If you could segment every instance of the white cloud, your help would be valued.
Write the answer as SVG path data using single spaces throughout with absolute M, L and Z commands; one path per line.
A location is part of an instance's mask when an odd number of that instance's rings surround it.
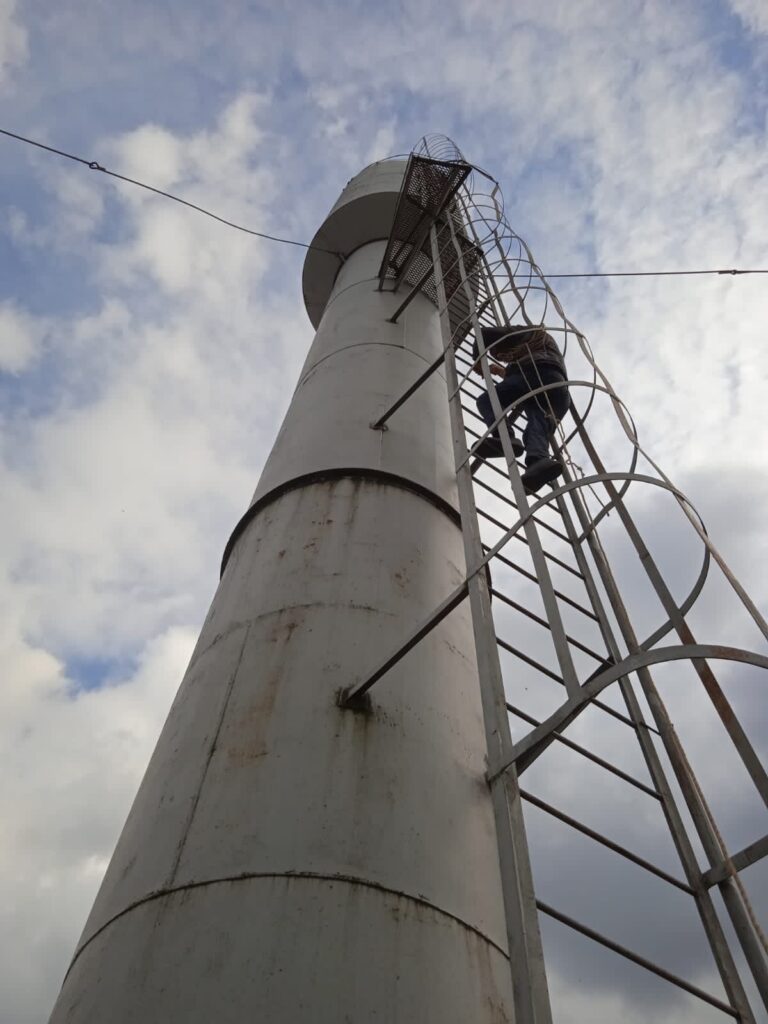
M 396 123 L 391 119 L 389 122 L 381 126 L 377 131 L 370 146 L 365 155 L 363 161 L 363 165 L 385 158 L 392 155 L 394 150 L 396 135 Z
M 108 148 L 114 156 L 113 164 L 127 177 L 141 178 L 150 182 L 159 189 L 168 190 L 175 186 L 181 176 L 183 141 L 161 126 L 146 123 L 112 143 Z M 142 193 L 126 189 L 124 195 L 125 200 L 139 202 L 146 198 Z
M 1 600 L 7 683 L 0 694 L 10 771 L 2 818 L 22 823 L 0 846 L 0 857 L 24 904 L 6 891 L 4 932 L 18 937 L 6 974 L 8 1024 L 39 1020 L 49 1006 L 213 589 L 223 542 L 244 507 L 292 389 L 311 333 L 300 304 L 300 254 L 246 237 L 167 200 L 81 168 L 53 167 L 45 157 L 32 164 L 53 210 L 42 226 L 23 195 L 15 195 L 9 240 L 30 261 L 53 249 L 82 270 L 89 311 L 38 319 L 10 302 L 0 307 L 0 360 L 8 373 L 20 373 L 55 353 L 43 411 L 13 417 L 0 450 Z M 154 9 L 109 25 L 117 33 L 86 62 L 79 47 L 106 29 L 68 10 L 50 11 L 41 32 L 62 62 L 48 86 L 79 89 L 93 108 L 157 73 L 163 82 L 153 96 L 152 121 L 117 135 L 102 127 L 87 150 L 108 166 L 257 229 L 308 237 L 351 172 L 430 129 L 448 130 L 473 159 L 502 178 L 511 218 L 546 270 L 579 270 L 594 257 L 604 270 L 765 262 L 765 137 L 740 116 L 750 82 L 719 65 L 694 5 L 568 3 L 474 4 L 416 3 L 393 19 L 317 3 L 257 34 L 244 12 L 223 14 L 204 42 L 227 39 L 226 49 L 198 61 L 203 16 L 190 11 L 177 32 L 158 33 Z M 766 388 L 763 286 L 758 279 L 661 280 L 562 286 L 568 313 L 591 336 L 598 358 L 640 422 L 641 437 L 675 479 L 684 466 L 692 491 L 711 496 L 727 465 L 726 491 L 739 492 L 739 473 L 765 474 L 762 406 Z M 139 663 L 101 690 L 74 692 L 64 663 L 106 655 Z M 569 993 L 571 1019 L 643 1020 L 643 1010 L 596 990 Z M 233 77 L 254 84 L 208 124 L 190 113 L 196 95 L 223 93 Z M 168 80 L 184 83 L 172 96 L 189 118 L 183 131 L 159 114 Z M 715 742 L 712 722 L 693 718 L 691 737 L 695 747 Z M 728 505 L 710 500 L 716 527 L 727 529 Z M 287 83 L 276 72 L 283 61 L 309 82 Z M 603 736 L 609 756 L 622 758 L 622 738 Z M 762 17 L 740 0 L 737 5 L 754 29 Z M 732 540 L 744 574 L 757 571 Z M 585 722 L 579 735 L 600 739 Z
M 46 322 L 29 314 L 9 301 L 0 303 L 0 372 L 19 374 L 30 368 L 40 354 L 47 328 Z
M 0 0 L 0 82 L 7 78 L 12 69 L 24 63 L 28 55 L 28 46 L 27 33 L 16 17 L 16 0 Z
M 4 677 L 0 697 L 3 712 L 2 755 L 6 779 L 14 781 L 0 792 L 0 814 L 15 826 L 4 830 L 0 850 L 1 923 L 14 938 L 7 945 L 0 970 L 0 987 L 4 992 L 2 1019 L 15 1024 L 30 1024 L 46 1019 L 66 967 L 59 950 L 73 949 L 136 788 L 193 647 L 196 631 L 175 627 L 151 639 L 140 655 L 138 668 L 131 677 L 113 680 L 98 690 L 74 691 L 59 662 L 44 650 L 20 641 L 5 629 L 2 646 Z
M 768 9 L 762 0 L 728 0 L 729 5 L 750 31 L 759 34 L 768 34 Z
M 265 132 L 258 123 L 267 110 L 267 97 L 244 93 L 224 110 L 216 129 L 183 139 L 155 126 L 142 127 L 103 147 L 111 165 L 129 177 L 137 178 L 238 223 L 261 231 L 270 214 L 270 202 L 274 197 L 278 178 L 264 157 Z M 162 197 L 128 186 L 121 186 L 121 196 L 134 212 L 132 245 L 106 248 L 103 252 L 106 280 L 133 281 L 137 274 L 146 274 L 167 293 L 194 292 L 198 299 L 224 307 L 227 295 L 243 294 L 248 282 L 256 280 L 266 264 L 266 253 L 253 238 L 235 232 Z

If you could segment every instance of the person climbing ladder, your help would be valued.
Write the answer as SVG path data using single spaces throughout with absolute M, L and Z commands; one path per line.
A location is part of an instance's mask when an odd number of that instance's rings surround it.
M 563 472 L 562 462 L 550 454 L 550 441 L 558 424 L 569 408 L 568 377 L 563 357 L 554 339 L 541 327 L 522 325 L 508 325 L 481 328 L 483 343 L 490 358 L 490 373 L 503 379 L 494 388 L 504 411 L 529 393 L 549 384 L 563 384 L 522 401 L 508 421 L 513 449 L 516 455 L 525 454 L 526 468 L 521 478 L 527 493 L 534 493 Z M 472 451 L 475 456 L 498 457 L 503 455 L 497 428 Z M 477 398 L 478 411 L 489 428 L 495 421 L 489 392 L 485 392 Z M 523 411 L 528 419 L 520 441 L 514 434 L 511 423 Z M 479 346 L 475 338 L 473 354 L 476 364 L 479 357 Z M 474 372 L 483 375 L 480 366 L 474 365 Z

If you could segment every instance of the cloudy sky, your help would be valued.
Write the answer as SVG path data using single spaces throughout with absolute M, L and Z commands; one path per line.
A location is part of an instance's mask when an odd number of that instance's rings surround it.
M 31 1024 L 45 1019 L 213 593 L 223 545 L 249 498 L 281 420 L 312 334 L 301 301 L 302 250 L 254 239 L 73 163 L 0 137 L 0 524 L 0 738 L 5 776 L 0 798 L 0 912 L 6 944 L 0 971 L 0 1024 Z M 412 0 L 410 4 L 296 0 L 287 9 L 259 2 L 211 4 L 0 1 L 0 124 L 169 190 L 256 229 L 308 241 L 348 178 L 370 160 L 408 151 L 427 130 L 445 132 L 503 183 L 511 225 L 528 241 L 545 272 L 768 266 L 767 6 L 763 0 L 578 0 Z M 759 601 L 768 595 L 764 571 L 768 457 L 766 441 L 766 276 L 563 281 L 557 292 L 631 410 L 648 450 L 697 504 L 721 549 Z M 560 1020 L 640 1020 L 618 988 L 599 982 L 594 962 L 583 973 L 558 971 L 552 986 L 572 1000 Z M 723 613 L 716 598 L 701 614 L 717 640 L 751 643 Z M 728 818 L 742 846 L 767 831 L 751 811 Z M 764 706 L 751 679 L 729 695 L 742 713 Z M 703 713 L 689 728 L 702 750 L 720 734 Z M 691 953 L 688 976 L 707 985 L 712 976 Z M 659 534 L 658 547 L 674 561 L 680 550 Z M 765 749 L 765 714 L 752 739 Z M 680 1007 L 675 1020 L 710 1020 Z M 768 877 L 752 868 L 752 894 Z

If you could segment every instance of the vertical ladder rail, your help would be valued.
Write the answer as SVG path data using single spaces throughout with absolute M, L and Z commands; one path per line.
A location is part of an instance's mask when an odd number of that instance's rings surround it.
M 745 768 L 764 802 L 768 806 L 768 775 L 725 695 L 707 663 L 694 660 L 693 665 Z M 621 499 L 612 481 L 605 480 L 604 484 L 645 571 L 662 605 L 669 616 L 682 643 L 693 644 L 697 642 L 679 609 L 663 577 L 645 544 L 636 525 L 625 504 Z M 605 468 L 581 422 L 579 424 L 580 437 L 597 470 L 605 474 Z
M 467 573 L 488 757 L 492 759 L 511 753 L 512 743 L 486 573 L 479 570 L 483 562 L 483 551 L 467 455 L 448 309 L 439 254 L 436 229 L 433 224 L 430 237 L 445 354 L 445 363 Z M 491 782 L 491 794 L 496 828 L 515 1011 L 515 1024 L 552 1024 L 552 1019 L 532 874 L 516 772 L 512 769 Z
M 676 850 L 688 883 L 694 890 L 695 905 L 728 999 L 745 1024 L 754 1024 L 755 1020 L 710 894 L 702 879 L 694 850 L 681 817 L 666 774 L 650 734 L 645 726 L 644 716 L 631 681 L 626 677 L 618 682 L 629 715 L 636 727 L 636 736 L 654 786 L 661 797 L 661 806 Z M 560 496 L 557 500 L 566 530 L 573 542 L 578 564 L 583 573 L 590 603 L 598 619 L 599 627 L 609 652 L 616 661 L 620 660 L 621 654 L 587 560 L 577 540 L 578 535 L 564 497 Z M 620 596 L 596 530 L 590 530 L 587 542 L 619 625 L 628 625 L 629 617 Z M 570 494 L 583 531 L 590 518 L 578 489 Z M 567 482 L 573 480 L 566 466 L 564 475 Z
M 647 767 L 662 799 L 662 806 L 674 844 L 689 883 L 695 891 L 696 906 L 729 1001 L 742 1021 L 752 1024 L 754 1017 L 709 893 L 703 881 L 690 840 L 676 806 L 667 778 L 647 729 L 631 683 L 627 678 L 620 681 L 620 688 L 635 729 Z M 719 842 L 705 806 L 701 806 L 700 791 L 651 678 L 649 670 L 645 669 L 641 680 L 690 812 L 711 863 L 727 855 Z M 730 886 L 721 886 L 727 909 L 761 995 L 765 998 L 765 958 L 737 888 L 729 877 Z M 619 651 L 563 496 L 557 502 L 580 570 L 608 650 L 616 660 L 619 656 Z M 571 495 L 592 554 L 600 569 L 610 571 L 595 530 L 578 490 Z M 638 648 L 625 608 L 615 587 L 606 587 L 610 602 L 630 647 Z M 611 496 L 629 533 L 633 533 L 621 495 L 613 487 Z M 584 436 L 584 425 L 577 419 L 578 432 L 597 468 L 604 471 L 594 448 Z M 525 311 L 523 298 L 511 279 L 510 285 L 526 323 L 530 319 Z M 486 272 L 497 301 L 503 309 L 503 300 L 495 280 L 486 267 Z M 476 244 L 478 237 L 462 199 L 462 206 Z M 499 241 L 496 237 L 494 242 L 511 277 L 511 272 Z M 489 387 L 495 417 L 499 419 L 502 409 L 496 407 L 494 391 Z M 679 632 L 686 631 L 685 625 L 672 615 Z M 482 338 L 475 322 L 479 350 L 483 352 Z M 652 580 L 658 591 L 660 574 L 656 571 L 657 578 Z M 670 600 L 664 602 L 666 610 L 672 614 Z M 653 577 L 656 567 L 644 565 Z M 515 471 L 510 467 L 510 480 L 513 484 Z M 614 596 L 620 601 L 620 609 L 615 606 Z M 603 570 L 600 574 L 606 586 L 607 581 Z M 506 431 L 502 426 L 499 433 L 503 438 Z M 486 387 L 491 382 L 485 372 Z
M 607 475 L 582 423 L 593 402 L 581 416 L 574 411 L 575 429 L 562 443 L 567 491 L 536 505 L 559 516 L 565 533 L 558 535 L 574 557 L 590 608 L 606 649 L 606 665 L 652 649 L 668 630 L 676 630 L 683 641 L 690 635 L 685 617 L 706 580 L 706 559 L 696 587 L 678 609 L 623 500 L 630 481 L 657 482 L 636 473 L 635 460 L 642 452 L 633 427 L 627 427 L 613 391 L 592 357 L 588 342 L 570 322 L 526 245 L 508 226 L 502 206 L 495 205 L 498 223 L 467 186 L 433 221 L 428 238 L 434 277 L 432 294 L 440 316 L 467 572 L 464 585 L 471 606 L 488 758 L 492 765 L 512 764 L 515 752 L 506 701 L 496 628 L 492 616 L 488 561 L 480 533 L 480 514 L 502 529 L 504 515 L 483 510 L 473 476 L 484 465 L 508 479 L 520 519 L 513 529 L 527 547 L 536 573 L 523 573 L 538 587 L 547 617 L 528 616 L 547 628 L 562 678 L 512 647 L 506 649 L 566 687 L 569 701 L 582 692 L 573 661 L 578 649 L 600 658 L 565 630 L 558 598 L 580 605 L 554 592 L 546 560 L 555 558 L 545 545 L 550 527 L 531 518 L 504 413 L 494 387 L 480 330 L 481 322 L 510 323 L 512 314 L 546 330 L 572 332 L 594 372 L 593 391 L 607 390 L 636 454 L 628 474 Z M 724 932 L 723 910 L 716 906 L 709 888 L 718 885 L 735 937 L 767 1007 L 768 973 L 765 941 L 740 881 L 738 855 L 731 858 L 648 667 L 635 668 L 617 681 L 629 717 L 604 707 L 633 728 L 653 787 L 647 791 L 658 799 L 726 995 L 727 1004 L 585 926 L 536 900 L 522 812 L 517 765 L 488 775 L 495 818 L 517 1024 L 549 1024 L 551 1017 L 537 908 L 748 1024 L 756 1024 L 733 954 L 733 939 Z M 670 618 L 664 629 L 640 643 L 597 531 L 597 521 L 614 508 Z M 477 361 L 489 394 L 507 465 L 502 469 L 478 459 L 470 466 L 456 349 L 473 329 L 481 356 Z M 765 795 L 766 779 L 737 722 L 728 731 L 758 789 Z M 570 471 L 569 441 L 579 439 L 598 474 L 580 483 Z M 585 486 L 592 487 L 609 484 L 609 503 L 594 517 L 587 506 Z M 528 271 L 526 282 L 517 282 L 508 243 L 518 241 Z M 692 663 L 717 705 L 719 687 L 699 655 Z M 724 568 L 735 591 L 762 629 L 765 623 Z M 706 534 L 677 492 L 673 492 L 709 550 Z M 703 870 L 693 843 L 698 835 L 711 870 Z M 395 412 L 414 390 L 413 386 L 389 413 Z M 553 312 L 563 327 L 545 322 Z M 613 487 L 613 478 L 627 480 L 621 488 Z M 529 299 L 541 315 L 526 309 Z M 661 479 L 670 484 L 660 469 L 651 462 Z
M 524 524 L 524 532 L 529 545 L 535 573 L 538 579 L 542 599 L 551 630 L 558 664 L 569 696 L 576 695 L 580 686 L 546 560 L 536 524 L 529 517 Z M 527 510 L 527 498 L 511 445 L 511 441 L 501 405 L 492 380 L 486 359 L 482 358 L 485 352 L 480 325 L 475 312 L 475 300 L 466 274 L 460 247 L 457 242 L 453 222 L 449 221 L 452 236 L 459 260 L 460 276 L 468 301 L 481 360 L 484 381 L 490 398 L 494 417 L 499 419 L 499 435 L 507 462 L 509 478 L 516 504 L 522 513 Z M 453 369 L 455 376 L 455 363 Z

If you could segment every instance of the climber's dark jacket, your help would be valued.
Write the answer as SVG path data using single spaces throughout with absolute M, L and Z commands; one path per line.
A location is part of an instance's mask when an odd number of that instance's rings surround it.
M 555 341 L 542 327 L 517 326 L 481 327 L 484 346 L 491 349 L 489 354 L 500 362 L 507 364 L 506 370 L 508 374 L 527 367 L 532 367 L 533 363 L 548 364 L 558 368 L 566 380 L 567 374 L 563 357 Z M 473 356 L 476 361 L 479 352 L 476 339 L 473 345 Z M 500 343 L 494 346 L 494 342 Z

